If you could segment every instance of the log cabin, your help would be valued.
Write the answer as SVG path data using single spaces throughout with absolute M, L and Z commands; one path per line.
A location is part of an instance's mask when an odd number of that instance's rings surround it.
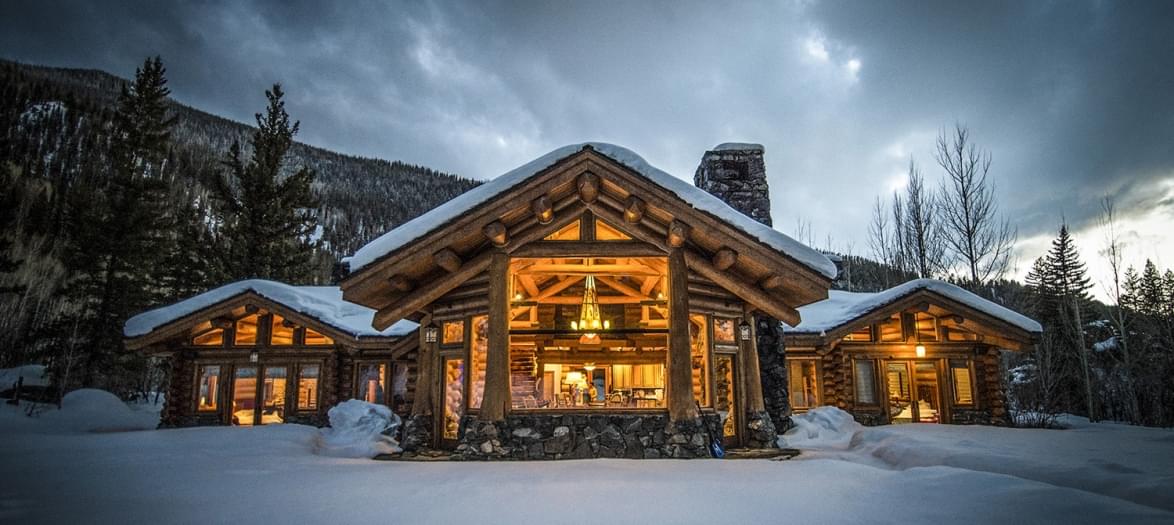
M 830 292 L 829 299 L 800 308 L 802 323 L 785 328 L 790 404 L 795 413 L 824 405 L 836 406 L 853 414 L 858 421 L 865 424 L 913 423 L 1008 424 L 1001 355 L 1002 350 L 1018 351 L 1037 343 L 1043 330 L 1040 323 L 951 284 L 931 279 L 919 279 L 876 293 Z
M 339 401 L 354 398 L 388 405 L 406 417 L 416 386 L 417 325 L 405 320 L 378 331 L 370 327 L 375 311 L 343 300 L 338 286 L 294 286 L 266 280 L 247 280 L 223 286 L 185 300 L 132 317 L 124 326 L 126 348 L 165 359 L 170 371 L 161 427 L 298 423 L 323 426 L 327 423 L 326 411 Z
M 801 306 L 826 298 L 836 267 L 822 254 L 747 216 L 710 193 L 655 168 L 627 149 L 607 144 L 591 143 L 563 147 L 490 181 L 370 242 L 348 259 L 349 273 L 340 283 L 344 299 L 374 309 L 373 328 L 379 331 L 405 319 L 420 323 L 419 383 L 404 433 L 404 445 L 452 448 L 460 458 L 706 457 L 711 438 L 733 446 L 774 447 L 776 431 L 764 404 L 754 320 L 756 314 L 796 324 Z

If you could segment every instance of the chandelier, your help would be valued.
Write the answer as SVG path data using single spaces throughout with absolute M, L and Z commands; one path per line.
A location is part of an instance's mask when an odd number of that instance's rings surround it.
M 610 329 L 609 322 L 601 319 L 601 313 L 594 276 L 589 274 L 585 279 L 585 286 L 578 321 L 571 321 L 572 330 L 585 332 L 580 338 L 580 344 L 599 344 L 600 340 L 597 331 Z

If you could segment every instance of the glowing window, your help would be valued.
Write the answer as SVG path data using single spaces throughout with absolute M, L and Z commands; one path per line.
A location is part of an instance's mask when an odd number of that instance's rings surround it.
M 371 403 L 381 404 L 385 402 L 385 386 L 387 383 L 387 369 L 385 364 L 380 363 L 378 364 L 362 364 L 358 366 L 356 384 L 357 391 L 356 398 Z
M 446 345 L 463 343 L 464 339 L 464 321 L 448 321 L 443 323 L 443 335 L 442 344 Z
M 898 313 L 885 320 L 878 323 L 879 338 L 881 342 L 904 342 L 905 338 L 904 333 L 902 328 L 901 315 Z
M 819 405 L 818 389 L 817 366 L 815 359 L 793 359 L 788 361 L 789 392 L 791 399 L 791 405 L 795 408 L 811 408 Z
M 714 325 L 714 341 L 722 343 L 732 344 L 736 344 L 735 333 L 735 323 L 733 319 L 729 319 L 715 318 Z
M 271 315 L 271 345 L 292 345 L 294 341 L 294 331 L 295 325 L 276 314 Z
M 259 315 L 254 314 L 245 317 L 237 321 L 235 325 L 235 335 L 234 344 L 238 346 L 249 346 L 257 344 Z
M 217 365 L 200 366 L 198 402 L 198 411 L 216 411 L 219 407 L 219 380 L 221 367 Z
M 212 329 L 193 338 L 193 344 L 201 346 L 219 346 L 223 345 L 224 339 L 224 331 L 221 329 Z
M 928 313 L 922 313 L 920 312 L 915 314 L 915 323 L 917 338 L 916 340 L 920 342 L 934 342 L 938 340 L 937 327 L 936 318 Z
M 709 406 L 708 393 L 708 368 L 709 346 L 707 324 L 707 316 L 700 314 L 690 314 L 690 319 L 692 387 L 694 399 L 703 406 Z
M 319 382 L 320 369 L 319 365 L 302 365 L 299 370 L 297 401 L 297 409 L 312 411 L 318 409 Z
M 304 337 L 306 345 L 328 345 L 333 344 L 333 340 L 329 337 L 309 328 L 306 328 Z
M 854 367 L 855 400 L 857 404 L 872 405 L 877 405 L 874 361 L 870 360 L 855 360 Z
M 617 240 L 630 240 L 631 237 L 603 221 L 597 220 L 596 223 L 596 240 L 604 241 Z
M 580 240 L 580 221 L 577 220 L 546 236 L 543 240 Z
M 480 408 L 484 390 L 486 370 L 486 358 L 488 346 L 488 317 L 483 315 L 472 318 L 472 344 L 470 348 L 471 374 L 470 396 L 469 404 L 470 408 Z
M 951 374 L 953 379 L 954 393 L 954 402 L 958 405 L 974 405 L 973 383 L 970 366 L 968 360 L 958 359 L 950 359 Z
M 453 440 L 459 437 L 460 420 L 464 413 L 464 398 L 463 394 L 464 372 L 464 359 L 444 359 L 444 417 L 442 425 L 442 439 Z

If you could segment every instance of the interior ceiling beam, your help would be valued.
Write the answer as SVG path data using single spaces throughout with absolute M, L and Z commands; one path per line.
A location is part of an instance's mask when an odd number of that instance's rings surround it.
M 648 295 L 643 293 L 639 290 L 625 284 L 620 281 L 619 280 L 609 276 L 598 276 L 597 279 L 613 289 L 622 293 L 627 296 L 642 300 L 648 300 L 652 299 Z
M 657 271 L 644 265 L 632 264 L 602 264 L 594 265 L 572 264 L 536 264 L 519 271 L 515 274 L 535 274 L 540 273 L 566 275 L 614 275 L 618 276 L 637 275 L 643 276 L 652 275 L 660 275 Z
M 523 288 L 525 289 L 527 294 L 531 297 L 537 296 L 540 292 L 534 280 L 533 276 L 529 275 L 519 275 L 518 279 Z
M 515 257 L 554 258 L 575 258 L 579 257 L 610 258 L 659 257 L 666 257 L 666 252 L 653 245 L 641 241 L 625 240 L 613 241 L 539 241 L 518 247 L 510 254 Z

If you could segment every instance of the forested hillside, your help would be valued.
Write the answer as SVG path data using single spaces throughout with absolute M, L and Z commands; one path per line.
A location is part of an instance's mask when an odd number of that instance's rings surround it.
M 156 370 L 138 357 L 121 352 L 120 327 L 125 318 L 144 309 L 198 293 L 232 278 L 268 275 L 232 266 L 232 253 L 239 250 L 242 223 L 235 224 L 224 196 L 243 191 L 242 162 L 249 162 L 258 136 L 257 128 L 209 114 L 171 100 L 159 63 L 158 86 L 138 85 L 125 92 L 128 81 L 100 71 L 41 67 L 0 60 L 0 271 L 0 364 L 47 362 L 61 385 L 99 385 L 124 394 L 153 383 Z M 295 142 L 282 152 L 275 181 L 293 178 L 309 181 L 309 193 L 287 212 L 304 218 L 308 228 L 297 243 L 277 240 L 304 253 L 304 270 L 281 275 L 297 284 L 325 284 L 335 262 L 374 237 L 476 186 L 476 181 L 409 164 L 349 156 Z M 269 131 L 269 141 L 292 139 L 298 126 L 291 122 L 285 139 Z M 271 205 L 279 207 L 286 196 L 270 192 Z M 228 153 L 235 143 L 242 149 L 235 157 Z M 70 369 L 85 375 L 69 378 Z M 258 217 L 272 219 L 263 209 Z M 238 158 L 236 169 L 227 162 Z

